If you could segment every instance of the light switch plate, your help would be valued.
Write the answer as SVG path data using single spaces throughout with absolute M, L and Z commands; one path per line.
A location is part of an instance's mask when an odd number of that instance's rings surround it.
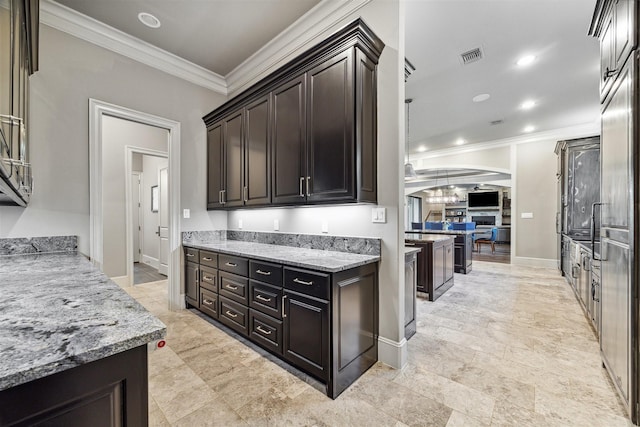
M 279 231 L 279 221 L 278 219 L 274 219 L 273 223 L 273 227 L 274 231 Z
M 190 218 L 190 209 L 183 209 L 183 218 L 187 219 Z
M 238 221 L 238 228 L 241 229 L 243 228 L 243 221 L 244 220 L 240 219 Z
M 386 208 L 382 207 L 374 207 L 376 208 L 372 208 L 372 222 L 375 223 L 386 223 Z
M 532 219 L 534 216 L 532 212 L 522 212 L 521 214 L 521 218 L 524 219 Z
M 328 233 L 328 221 L 326 220 L 322 220 L 321 227 L 321 231 L 324 233 Z

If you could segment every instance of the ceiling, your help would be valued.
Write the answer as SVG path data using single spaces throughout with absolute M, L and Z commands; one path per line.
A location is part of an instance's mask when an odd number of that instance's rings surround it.
M 413 98 L 409 115 L 410 154 L 416 154 L 423 145 L 427 154 L 435 150 L 454 147 L 459 138 L 465 139 L 465 145 L 521 136 L 526 126 L 535 126 L 534 132 L 550 130 L 596 122 L 599 117 L 599 44 L 597 39 L 586 35 L 596 0 L 407 0 L 406 5 L 406 58 L 417 68 L 406 83 L 406 98 Z M 463 66 L 459 54 L 480 47 L 484 55 L 483 59 Z M 515 62 L 525 54 L 535 55 L 536 59 L 529 67 L 518 67 Z M 471 98 L 484 92 L 491 96 L 486 102 L 474 103 Z M 518 107 L 528 99 L 536 101 L 536 107 L 525 111 Z M 490 125 L 495 120 L 502 120 L 502 124 Z
M 57 2 L 88 16 L 223 76 L 227 74 L 316 5 L 320 0 L 128 0 L 57 0 Z M 139 12 L 149 12 L 160 20 L 161 24 L 160 28 L 154 29 L 144 26 L 138 19 Z

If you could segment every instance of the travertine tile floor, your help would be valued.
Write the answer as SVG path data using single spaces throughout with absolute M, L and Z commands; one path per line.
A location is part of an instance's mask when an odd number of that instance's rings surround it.
M 130 287 L 128 291 L 168 326 L 167 347 L 151 352 L 149 362 L 150 426 L 232 426 L 236 425 L 287 426 L 628 426 L 624 411 L 600 362 L 597 342 L 570 289 L 555 270 L 516 267 L 503 264 L 474 262 L 474 271 L 467 276 L 456 274 L 454 287 L 434 303 L 420 300 L 418 304 L 418 333 L 408 342 L 409 360 L 405 370 L 395 370 L 378 363 L 333 402 L 314 387 L 314 382 L 301 375 L 297 376 L 282 368 L 273 357 L 262 357 L 263 351 L 245 345 L 190 311 L 169 312 L 166 301 L 166 281 Z

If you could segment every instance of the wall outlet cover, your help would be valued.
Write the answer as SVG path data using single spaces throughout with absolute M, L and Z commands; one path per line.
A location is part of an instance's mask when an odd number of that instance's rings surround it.
M 190 218 L 190 209 L 183 209 L 183 218 L 187 219 Z
M 326 220 L 322 220 L 321 227 L 321 231 L 324 233 L 328 233 L 328 221 Z
M 243 221 L 244 220 L 240 219 L 238 221 L 238 228 L 241 229 L 243 228 Z
M 522 212 L 521 214 L 521 218 L 524 219 L 532 219 L 534 216 L 532 212 Z
M 273 223 L 273 227 L 274 231 L 279 231 L 279 221 L 278 219 L 274 219 Z
M 382 207 L 374 207 L 376 208 L 372 208 L 372 222 L 375 223 L 386 223 L 386 208 Z

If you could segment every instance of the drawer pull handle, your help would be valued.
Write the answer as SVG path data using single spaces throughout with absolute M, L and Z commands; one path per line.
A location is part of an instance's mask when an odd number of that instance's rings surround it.
M 207 261 L 212 261 L 213 259 L 209 257 L 203 257 L 202 260 Z
M 203 280 L 208 281 L 213 281 L 214 279 L 213 277 L 207 276 L 203 276 Z
M 189 253 L 187 253 L 186 256 L 189 257 L 193 257 L 196 255 Z
M 235 286 L 226 284 L 225 287 L 230 290 L 237 290 L 238 288 L 238 286 Z
M 296 283 L 308 286 L 312 286 L 313 285 L 313 281 L 309 281 L 309 282 L 301 280 L 295 277 L 293 281 Z
M 237 264 L 235 263 L 226 262 L 225 265 L 231 267 L 237 267 Z
M 238 315 L 233 313 L 228 310 L 224 312 L 226 313 L 225 314 L 232 318 L 237 318 Z
M 271 274 L 271 272 L 270 271 L 266 271 L 266 272 L 259 269 L 255 271 L 257 272 L 255 273 L 267 276 L 270 276 Z
M 209 305 L 213 305 L 214 303 L 213 301 L 206 299 L 204 299 L 203 302 L 204 304 Z
M 266 335 L 271 335 L 272 332 L 270 331 L 268 331 L 262 328 L 261 326 L 257 326 L 256 330 L 257 329 L 260 332 Z
M 255 298 L 265 302 L 270 302 L 271 300 L 271 298 L 266 298 L 259 294 Z

